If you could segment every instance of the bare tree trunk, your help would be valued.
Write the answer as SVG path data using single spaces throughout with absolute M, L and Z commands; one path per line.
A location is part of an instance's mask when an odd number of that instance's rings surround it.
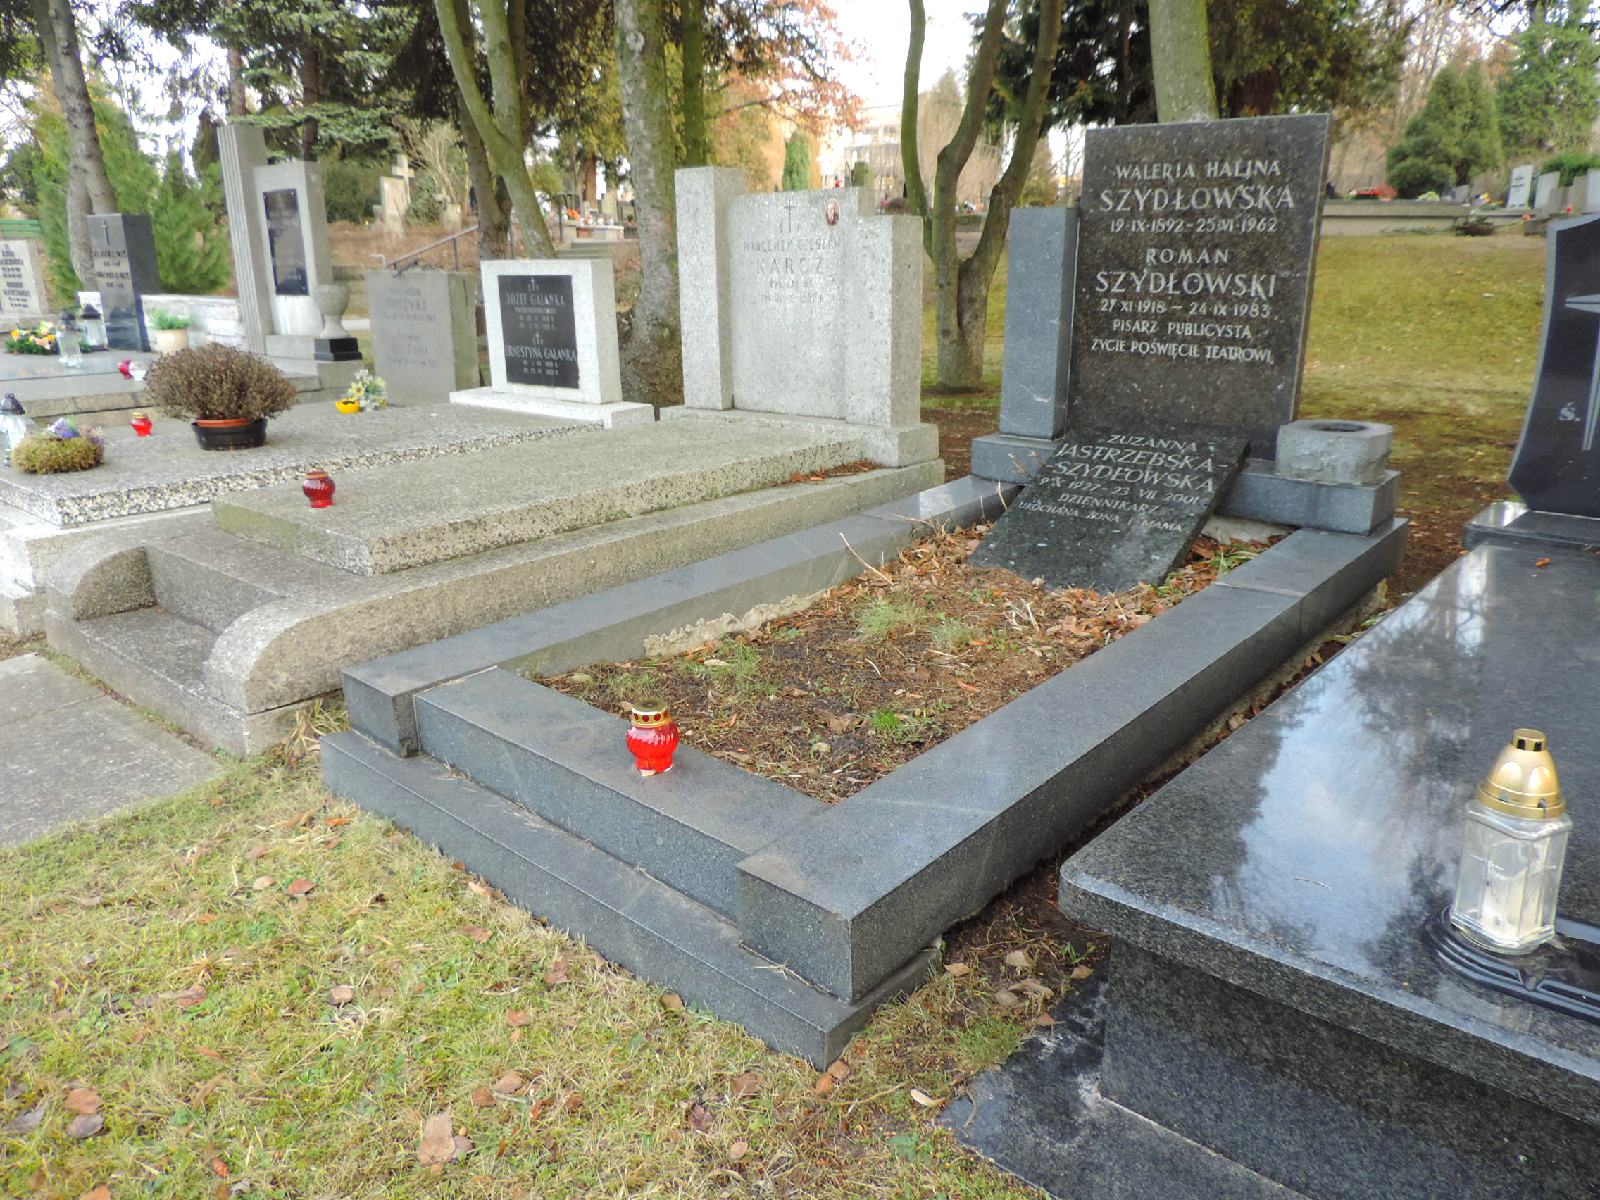
M 524 55 L 517 48 L 525 38 L 515 2 L 508 8 L 507 0 L 480 0 L 479 13 L 493 96 L 493 108 L 477 84 L 474 24 L 467 0 L 434 0 L 441 33 L 464 113 L 480 140 L 488 165 L 503 183 L 528 249 L 543 256 L 554 256 L 554 248 L 524 158 L 529 143 L 525 104 L 520 83 Z M 480 215 L 490 197 L 480 192 Z
M 471 184 L 477 202 L 478 226 L 478 256 L 482 261 L 509 257 L 509 219 L 502 202 L 496 176 L 490 166 L 481 139 L 458 98 L 457 105 Z
M 706 0 L 680 0 L 682 26 L 680 52 L 682 67 L 684 167 L 708 165 L 709 160 L 709 137 L 705 105 L 704 8 Z
M 926 31 L 926 16 L 923 0 L 909 0 L 911 21 L 908 51 L 903 80 L 901 132 L 902 171 L 907 187 L 907 197 L 912 213 L 923 217 L 924 251 L 932 255 L 932 225 L 929 219 L 928 200 L 921 169 L 919 138 L 920 67 Z
M 92 246 L 86 218 L 94 210 L 86 172 L 78 143 L 81 130 L 67 117 L 68 152 L 66 206 L 69 257 L 80 284 L 86 290 L 97 286 L 93 268 Z M 50 73 L 52 90 L 65 117 L 68 111 L 69 75 L 62 60 L 61 45 L 50 0 L 32 0 L 35 25 Z M 89 126 L 95 160 L 103 163 L 99 156 L 99 142 L 94 130 L 91 104 Z M 86 95 L 81 67 L 78 63 L 77 80 Z M 103 211 L 114 211 L 114 204 Z
M 668 103 L 667 78 L 661 0 L 614 0 L 618 77 L 639 232 L 642 291 L 634 307 L 627 345 L 623 350 L 624 388 L 633 392 L 632 398 L 660 405 L 681 401 L 681 361 L 675 231 L 674 140 Z
M 246 86 L 243 75 L 243 56 L 240 50 L 229 47 L 226 52 L 228 79 L 228 116 L 233 117 L 243 116 L 248 114 Z
M 1149 16 L 1158 118 L 1163 123 L 1217 119 L 1218 111 L 1211 63 L 1206 0 L 1149 0 Z

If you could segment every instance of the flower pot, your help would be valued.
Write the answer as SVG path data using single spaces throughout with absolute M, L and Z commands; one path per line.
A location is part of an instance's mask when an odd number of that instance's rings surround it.
M 155 347 L 158 352 L 164 354 L 174 353 L 188 348 L 189 334 L 188 329 L 167 330 L 157 329 L 155 333 Z
M 207 450 L 238 450 L 261 447 L 266 440 L 267 418 L 263 417 L 252 421 L 244 419 L 218 420 L 195 420 L 191 424 L 201 448 Z
M 361 412 L 361 405 L 359 400 L 342 398 L 334 401 L 337 412 L 348 414 L 352 414 Z

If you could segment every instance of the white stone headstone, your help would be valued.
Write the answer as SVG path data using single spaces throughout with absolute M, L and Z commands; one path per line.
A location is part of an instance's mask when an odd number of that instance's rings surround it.
M 878 458 L 898 466 L 934 457 L 938 440 L 930 427 L 920 426 L 922 224 L 914 217 L 873 215 L 871 193 L 856 188 L 746 194 L 746 175 L 736 168 L 687 168 L 676 175 L 685 405 L 692 409 L 729 410 L 834 420 L 892 432 Z
M 1560 189 L 1560 172 L 1548 172 L 1538 176 L 1535 193 L 1534 210 L 1541 215 L 1548 215 L 1557 212 Z
M 1513 168 L 1510 175 L 1509 186 L 1506 204 L 1507 208 L 1524 208 L 1528 206 L 1531 195 L 1534 178 L 1534 166 L 1530 164 L 1522 164 Z
M 1600 213 L 1600 171 L 1592 170 L 1578 176 L 1569 190 L 1569 201 L 1577 213 L 1588 215 Z
M 8 331 L 16 323 L 35 321 L 47 315 L 48 301 L 40 243 L 32 239 L 0 239 L 0 324 Z
M 480 264 L 485 310 L 491 385 L 451 393 L 454 403 L 562 417 L 610 426 L 654 421 L 652 406 L 622 401 L 612 260 L 608 258 L 491 260 Z

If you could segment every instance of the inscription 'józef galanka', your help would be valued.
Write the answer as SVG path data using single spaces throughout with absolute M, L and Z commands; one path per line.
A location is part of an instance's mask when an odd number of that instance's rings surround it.
M 1143 422 L 1246 436 L 1255 455 L 1272 456 L 1277 426 L 1294 418 L 1326 157 L 1327 117 L 1316 115 L 1091 130 L 1088 135 L 1079 228 L 1078 282 L 1073 340 L 1071 425 L 1108 429 L 1138 428 Z
M 1245 449 L 1243 437 L 1200 437 L 1151 433 L 1068 433 L 1047 465 L 971 556 L 973 565 L 1007 568 L 1028 579 L 1039 578 L 1053 586 L 1090 588 L 1103 593 L 1122 590 L 1141 582 L 1158 582 L 1176 566 L 1241 465 Z
M 498 282 L 501 326 L 507 381 L 518 384 L 577 389 L 580 383 L 572 277 L 567 275 L 501 275 Z

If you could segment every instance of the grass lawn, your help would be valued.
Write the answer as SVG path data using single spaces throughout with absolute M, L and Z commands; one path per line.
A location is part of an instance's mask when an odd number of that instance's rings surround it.
M 1508 495 L 1505 477 L 1530 391 L 1536 358 L 1543 287 L 1544 240 L 1509 234 L 1490 238 L 1419 235 L 1327 238 L 1320 242 L 1301 404 L 1302 415 L 1378 420 L 1395 426 L 1394 466 L 1401 470 L 1401 510 L 1415 522 L 1399 590 L 1409 593 L 1456 556 L 1462 524 L 1488 501 Z M 1000 271 L 991 294 L 985 388 L 973 396 L 943 397 L 930 391 L 936 377 L 931 307 L 924 322 L 924 409 L 940 426 L 962 472 L 966 470 L 961 440 L 996 427 L 1006 279 Z
M 1000 934 L 1037 961 L 1022 971 L 980 961 L 967 973 L 946 974 L 880 1017 L 827 1078 L 613 966 L 516 909 L 412 838 L 321 793 L 314 754 L 281 753 L 237 765 L 200 791 L 0 856 L 0 1046 L 0 1195 L 23 1197 L 381 1197 L 772 1196 L 1001 1198 L 1031 1195 L 936 1132 L 931 1119 L 958 1079 L 1013 1050 L 1045 1001 L 1042 979 L 1068 973 L 1079 956 L 1070 947 L 1018 928 Z M 424 1122 L 440 1114 L 471 1143 L 448 1165 L 419 1162 Z M 1026 982 L 1002 1006 L 994 991 Z

